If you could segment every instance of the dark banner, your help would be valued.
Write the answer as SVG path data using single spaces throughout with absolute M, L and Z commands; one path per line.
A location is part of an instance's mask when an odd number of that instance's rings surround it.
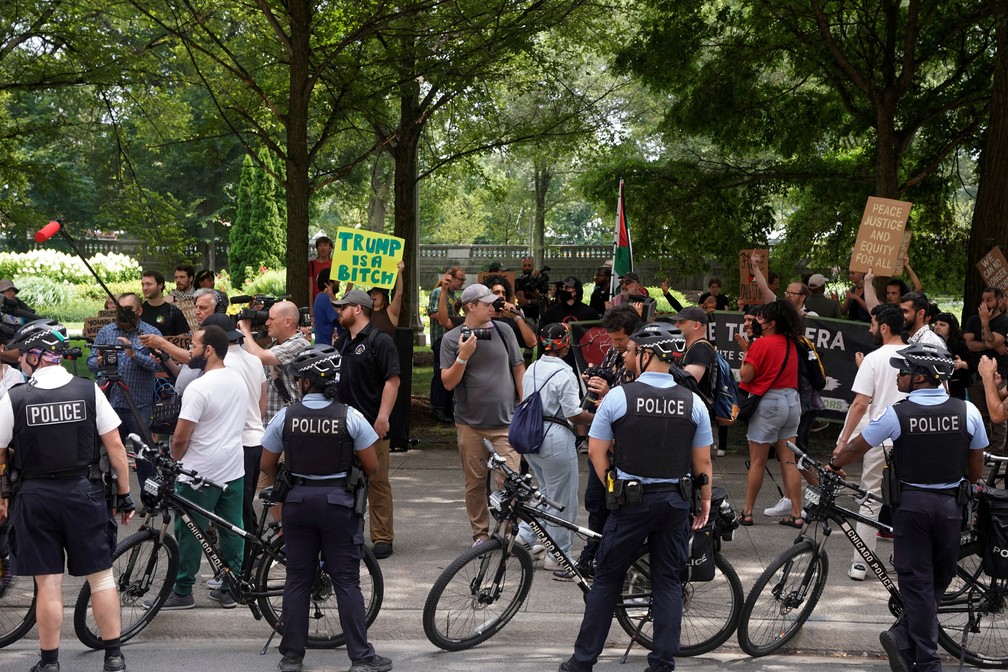
M 819 393 L 826 408 L 818 414 L 820 418 L 842 422 L 854 394 L 851 389 L 857 370 L 854 358 L 856 352 L 868 353 L 876 348 L 866 323 L 807 316 L 805 320 L 805 334 L 814 344 L 821 358 L 827 377 L 827 387 Z M 598 321 L 570 323 L 573 339 L 577 346 L 573 349 L 580 373 L 589 365 L 601 363 L 606 351 L 611 347 L 611 340 Z M 735 336 L 742 332 L 743 313 L 717 311 L 708 327 L 708 336 L 731 365 L 736 374 L 742 355 Z

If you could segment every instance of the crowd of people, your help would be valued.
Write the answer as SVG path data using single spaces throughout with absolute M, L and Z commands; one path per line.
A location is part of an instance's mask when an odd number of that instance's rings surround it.
M 321 236 L 310 273 L 314 330 L 305 328 L 297 304 L 280 299 L 268 306 L 264 340 L 250 319 L 235 321 L 224 312 L 228 297 L 213 288 L 213 276 L 178 265 L 170 294 L 160 271 L 144 271 L 138 290 L 115 297 L 116 318 L 98 332 L 87 365 L 102 386 L 71 377 L 60 366 L 67 330 L 53 320 L 38 320 L 6 329 L 0 393 L 0 463 L 22 474 L 21 491 L 86 498 L 96 486 L 91 469 L 101 441 L 118 471 L 125 471 L 124 435 L 147 435 L 164 379 L 171 380 L 182 401 L 170 442 L 173 458 L 228 488 L 178 486 L 179 492 L 206 509 L 251 528 L 259 474 L 291 481 L 282 514 L 289 560 L 280 670 L 298 672 L 305 654 L 307 596 L 320 553 L 336 583 L 353 672 L 385 672 L 393 666 L 368 643 L 359 586 L 351 578 L 359 571 L 364 523 L 344 488 L 352 462 L 369 475 L 369 530 L 373 553 L 379 560 L 393 555 L 394 533 L 388 434 L 402 367 L 392 337 L 401 313 L 403 264 L 394 289 L 341 287 L 330 277 L 332 242 Z M 689 530 L 702 528 L 710 512 L 711 458 L 727 453 L 727 427 L 712 412 L 719 371 L 712 335 L 718 312 L 731 308 L 716 277 L 694 306 L 683 306 L 664 281 L 660 289 L 676 312 L 655 322 L 648 291 L 639 273 L 623 273 L 614 293 L 610 266 L 598 267 L 590 290 L 573 275 L 553 282 L 526 257 L 513 285 L 499 267 L 477 284 L 459 266 L 447 269 L 431 292 L 428 307 L 434 366 L 429 398 L 434 419 L 455 425 L 463 485 L 462 496 L 474 547 L 488 540 L 492 530 L 487 498 L 486 438 L 515 471 L 525 462 L 544 494 L 565 505 L 564 518 L 574 522 L 582 489 L 590 528 L 603 534 L 601 541 L 576 550 L 573 535 L 557 525 L 546 528 L 583 575 L 594 579 L 574 653 L 559 669 L 574 672 L 591 669 L 603 645 L 619 587 L 635 549 L 648 540 L 655 597 L 655 644 L 649 670 L 673 670 L 681 615 L 678 590 Z M 951 441 L 965 452 L 985 447 L 1004 455 L 1008 410 L 1003 383 L 1008 375 L 1008 319 L 1003 291 L 985 288 L 977 314 L 963 326 L 930 302 L 908 264 L 911 284 L 892 278 L 880 298 L 871 273 L 850 272 L 846 294 L 826 293 L 827 277 L 812 272 L 785 284 L 774 274 L 763 275 L 757 255 L 750 267 L 760 300 L 745 301 L 738 388 L 756 401 L 745 431 L 749 465 L 739 524 L 755 525 L 753 510 L 769 462 L 793 441 L 803 448 L 822 403 L 808 370 L 823 364 L 803 327 L 807 315 L 862 321 L 878 348 L 857 354 L 853 398 L 837 439 L 831 469 L 862 460 L 862 487 L 877 494 L 889 455 L 918 446 L 902 419 L 908 414 L 959 413 L 963 436 Z M 63 568 L 63 529 L 85 530 L 80 519 L 29 510 L 20 496 L 0 513 L 17 546 L 0 533 L 0 558 L 25 557 L 18 570 L 38 580 L 41 659 L 34 671 L 58 671 L 57 605 Z M 90 533 L 91 543 L 66 545 L 68 570 L 89 578 L 110 672 L 126 669 L 118 635 L 109 535 Z M 28 389 L 45 403 L 88 410 L 69 421 L 78 434 L 78 452 L 66 461 L 39 462 L 52 427 L 27 425 L 12 410 L 24 405 Z M 935 669 L 926 612 L 898 622 L 882 639 L 894 669 Z M 545 437 L 538 452 L 521 456 L 507 442 L 514 406 L 533 393 L 542 399 Z M 942 546 L 943 527 L 933 526 L 897 546 L 897 570 L 910 590 L 938 589 L 948 568 L 936 565 L 933 577 L 909 568 L 905 554 Z M 165 610 L 191 609 L 202 549 L 175 521 L 181 561 Z M 910 470 L 917 508 L 931 507 L 962 479 L 976 480 L 974 451 L 958 473 Z M 791 460 L 778 459 L 785 493 L 765 514 L 790 527 L 802 529 L 801 475 Z M 586 371 L 570 325 L 596 321 L 610 342 L 600 364 Z M 219 529 L 225 561 L 237 573 L 245 551 L 240 536 Z M 226 609 L 237 605 L 218 576 L 207 583 L 210 597 Z M 530 529 L 520 529 L 517 537 L 535 557 L 545 550 Z M 119 491 L 113 508 L 126 521 L 134 508 L 128 492 Z M 640 484 L 643 499 L 614 497 L 626 481 Z M 572 577 L 548 556 L 542 564 L 560 582 Z M 847 575 L 863 581 L 867 568 L 856 553 Z M 27 524 L 45 518 L 50 526 L 27 542 Z M 332 418 L 332 432 L 307 431 L 315 418 Z M 691 478 L 700 482 L 695 509 L 682 485 Z M 579 452 L 587 453 L 590 467 L 585 483 L 579 481 Z M 874 549 L 875 530 L 859 523 L 857 532 Z M 196 323 L 189 324 L 177 304 L 191 300 Z M 4 295 L 14 301 L 19 291 L 11 280 L 0 280 Z M 897 531 L 911 511 L 905 507 L 890 514 Z M 82 509 L 78 516 L 108 522 L 109 514 Z M 861 515 L 877 520 L 878 509 L 865 505 Z M 188 349 L 170 337 L 190 334 Z M 150 469 L 137 461 L 141 483 Z

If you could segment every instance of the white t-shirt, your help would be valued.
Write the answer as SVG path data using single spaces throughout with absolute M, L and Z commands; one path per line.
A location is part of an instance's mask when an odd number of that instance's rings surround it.
M 4 364 L 2 370 L 2 377 L 0 377 L 0 398 L 6 395 L 6 391 L 15 385 L 25 382 L 25 378 L 18 367 Z
M 869 408 L 857 426 L 856 433 L 860 432 L 869 422 L 880 417 L 889 406 L 905 398 L 906 394 L 899 391 L 897 387 L 898 370 L 890 365 L 889 360 L 905 347 L 902 343 L 893 345 L 882 345 L 876 350 L 866 355 L 856 375 L 852 388 L 853 392 L 871 397 Z M 892 446 L 890 441 L 883 445 Z
M 73 376 L 61 366 L 46 366 L 37 369 L 30 379 L 30 383 L 39 389 L 54 389 L 64 386 L 72 380 Z M 100 435 L 116 429 L 122 422 L 109 403 L 107 397 L 95 385 L 96 424 L 97 430 Z M 0 400 L 0 449 L 11 445 L 13 434 L 14 417 L 9 395 L 4 394 Z
M 225 366 L 239 374 L 246 386 L 249 396 L 249 402 L 246 406 L 246 416 L 241 438 L 243 446 L 256 446 L 261 445 L 264 428 L 260 412 L 259 403 L 262 392 L 262 386 L 266 379 L 264 368 L 260 359 L 246 351 L 238 344 L 231 344 L 224 359 Z
M 244 475 L 244 453 L 241 439 L 245 421 L 245 413 L 235 411 L 248 406 L 248 393 L 242 378 L 234 371 L 225 367 L 206 372 L 187 386 L 183 395 L 179 418 L 196 423 L 187 450 L 181 461 L 185 468 L 196 470 L 199 475 L 221 484 L 237 479 Z M 179 480 L 189 480 L 184 477 Z

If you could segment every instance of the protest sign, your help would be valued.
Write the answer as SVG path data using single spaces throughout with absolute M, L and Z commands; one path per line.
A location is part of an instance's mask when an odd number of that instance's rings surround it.
M 739 271 L 740 275 L 738 301 L 740 306 L 750 304 L 761 304 L 765 302 L 763 295 L 756 283 L 754 277 L 750 271 L 750 258 L 758 254 L 760 258 L 759 266 L 764 278 L 768 278 L 769 269 L 768 264 L 768 249 L 748 249 L 739 251 Z
M 865 208 L 852 254 L 849 269 L 856 272 L 867 272 L 870 268 L 877 277 L 893 275 L 900 253 L 906 224 L 912 203 L 875 197 L 869 197 Z
M 112 315 L 107 317 L 103 316 L 87 318 L 85 319 L 82 331 L 82 337 L 94 339 L 101 328 L 114 321 L 115 311 L 100 311 L 103 313 L 112 313 Z
M 176 299 L 174 304 L 182 313 L 185 318 L 191 332 L 195 332 L 198 328 L 200 323 L 195 313 L 195 304 L 193 300 L 189 299 Z
M 908 252 L 913 232 L 905 230 L 897 261 L 892 272 L 894 277 L 895 276 L 901 275 L 908 260 Z
M 340 227 L 335 235 L 332 267 L 330 278 L 342 282 L 352 282 L 365 291 L 373 287 L 390 289 L 394 287 L 398 271 L 398 262 L 404 257 L 404 239 L 376 232 Z
M 999 288 L 1003 290 L 1008 289 L 1008 263 L 999 246 L 995 246 L 992 250 L 987 253 L 976 265 L 983 279 L 985 286 Z

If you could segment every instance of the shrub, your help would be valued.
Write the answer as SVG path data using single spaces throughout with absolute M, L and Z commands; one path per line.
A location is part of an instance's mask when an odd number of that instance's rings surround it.
M 37 313 L 41 315 L 53 314 L 57 307 L 64 304 L 72 298 L 74 293 L 71 285 L 59 282 L 47 277 L 36 275 L 18 275 L 13 279 L 19 291 L 18 298 L 27 304 Z
M 75 284 L 93 284 L 93 277 L 79 257 L 49 249 L 40 249 L 22 253 L 0 252 L 0 277 L 31 276 L 41 276 L 56 281 Z M 139 264 L 127 255 L 114 254 L 98 254 L 92 257 L 88 261 L 105 282 L 139 279 L 141 270 Z
M 263 294 L 277 296 L 281 296 L 287 294 L 286 282 L 286 270 L 283 268 L 273 270 L 261 268 L 258 274 L 255 275 L 242 286 L 241 293 L 250 295 Z

